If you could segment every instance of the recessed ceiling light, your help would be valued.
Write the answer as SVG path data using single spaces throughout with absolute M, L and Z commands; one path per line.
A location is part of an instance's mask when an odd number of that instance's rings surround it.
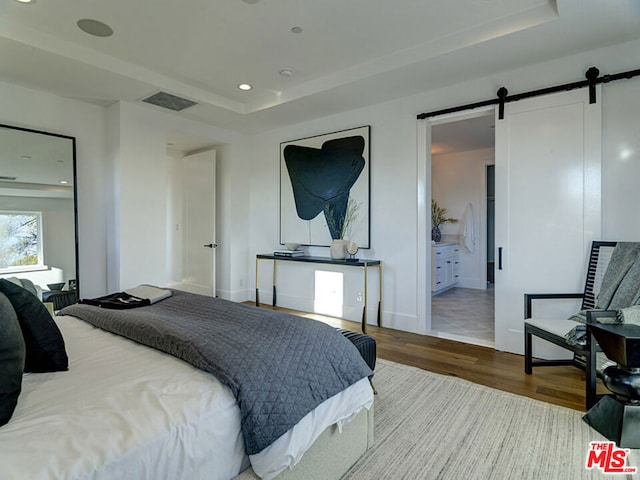
M 240 90 L 247 91 L 252 89 L 253 88 L 250 84 L 242 83 L 244 84 L 239 84 L 238 87 Z
M 288 68 L 286 68 L 279 71 L 279 74 L 286 77 L 290 77 L 293 76 L 293 70 Z
M 18 1 L 20 3 L 28 4 L 31 3 L 35 3 L 35 0 L 15 0 Z
M 67 184 L 70 183 L 66 180 L 60 180 L 59 183 L 62 184 Z
M 291 30 L 292 33 L 297 34 L 302 33 L 303 29 L 302 28 L 298 26 L 294 26 Z
M 22 155 L 20 158 L 21 160 L 26 161 L 31 160 L 32 157 L 28 155 Z
M 254 4 L 256 4 L 260 1 L 258 0 L 241 0 L 245 3 L 253 5 Z
M 113 29 L 107 25 L 99 21 L 91 19 L 82 19 L 77 22 L 78 27 L 83 31 L 88 34 L 99 37 L 109 37 L 113 35 Z

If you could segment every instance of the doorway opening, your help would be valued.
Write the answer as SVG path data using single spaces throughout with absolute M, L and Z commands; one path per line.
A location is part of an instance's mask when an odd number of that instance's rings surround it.
M 446 216 L 457 220 L 441 225 L 442 237 L 438 243 L 432 241 L 432 279 L 436 278 L 438 267 L 437 254 L 443 250 L 456 253 L 446 260 L 456 263 L 458 273 L 449 287 L 443 290 L 435 280 L 431 286 L 431 335 L 464 342 L 493 347 L 495 339 L 495 315 L 493 282 L 494 218 L 494 151 L 495 143 L 494 112 L 492 110 L 474 116 L 434 123 L 431 128 L 431 175 L 432 199 L 448 211 Z

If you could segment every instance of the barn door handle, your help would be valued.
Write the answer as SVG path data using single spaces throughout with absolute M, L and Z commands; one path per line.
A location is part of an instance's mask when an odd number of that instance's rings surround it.
M 502 264 L 502 253 L 503 249 L 504 248 L 500 247 L 498 249 L 498 269 L 501 270 L 503 269 Z
M 212 243 L 208 244 L 205 244 L 204 247 L 209 248 L 215 248 L 219 245 Z

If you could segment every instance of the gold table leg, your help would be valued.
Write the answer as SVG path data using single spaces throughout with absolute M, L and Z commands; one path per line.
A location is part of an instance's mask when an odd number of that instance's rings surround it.
M 379 272 L 379 291 L 378 304 L 377 319 L 377 323 L 378 327 L 382 327 L 382 293 L 383 289 L 382 282 L 383 282 L 382 277 L 382 263 L 381 260 L 378 266 Z
M 272 301 L 272 306 L 276 307 L 276 261 L 274 258 L 273 263 L 273 269 L 272 290 L 272 296 L 273 294 Z
M 367 264 L 365 263 L 363 267 L 364 277 L 364 281 L 363 304 L 364 302 L 363 308 L 362 323 L 361 328 L 363 333 L 366 333 L 367 319 Z
M 255 303 L 256 307 L 260 306 L 259 298 L 259 294 L 258 277 L 259 279 L 258 270 L 259 260 L 260 259 L 256 258 L 256 272 L 255 277 L 256 275 L 255 288 Z

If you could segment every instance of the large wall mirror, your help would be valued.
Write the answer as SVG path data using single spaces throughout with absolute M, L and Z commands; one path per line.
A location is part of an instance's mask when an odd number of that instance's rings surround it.
M 0 277 L 26 278 L 42 289 L 46 297 L 49 292 L 61 291 L 66 292 L 78 289 L 78 259 L 75 157 L 75 138 L 61 135 L 0 124 Z

